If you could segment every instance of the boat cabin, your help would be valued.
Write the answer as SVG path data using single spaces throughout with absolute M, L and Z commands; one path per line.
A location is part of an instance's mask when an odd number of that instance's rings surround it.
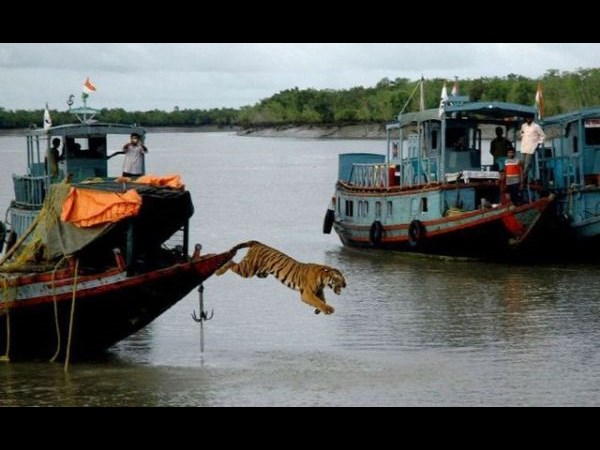
M 390 179 L 388 184 L 406 187 L 453 181 L 459 177 L 467 178 L 497 179 L 499 174 L 492 169 L 489 153 L 489 141 L 493 138 L 495 127 L 502 127 L 504 136 L 516 145 L 520 128 L 525 116 L 536 112 L 534 108 L 521 105 L 499 102 L 468 102 L 468 97 L 459 97 L 460 101 L 453 101 L 451 96 L 449 105 L 442 109 L 433 109 L 411 113 L 401 114 L 396 122 L 387 125 L 387 159 L 389 163 L 396 166 L 395 179 Z
M 116 149 L 109 149 L 109 146 L 121 146 L 131 133 L 137 133 L 144 139 L 144 130 L 137 126 L 103 123 L 82 123 L 53 127 L 48 130 L 31 130 L 27 136 L 27 160 L 28 176 L 47 176 L 50 171 L 47 155 L 51 147 L 54 138 L 58 138 L 60 142 L 59 174 L 56 178 L 62 179 L 69 174 L 72 181 L 79 182 L 91 177 L 95 178 L 99 177 L 104 178 L 108 176 L 107 159 Z M 114 142 L 110 139 L 114 135 L 118 135 L 118 142 Z
M 548 188 L 560 192 L 575 188 L 600 186 L 600 107 L 584 109 L 546 118 L 542 124 L 549 143 L 539 157 L 539 177 L 543 185 Z
M 30 129 L 26 136 L 26 147 L 27 165 L 25 174 L 13 174 L 13 181 L 15 196 L 7 213 L 7 221 L 16 235 L 22 235 L 34 221 L 52 184 L 61 182 L 68 177 L 70 182 L 75 183 L 91 179 L 108 178 L 108 159 L 110 154 L 120 149 L 131 133 L 137 133 L 143 138 L 146 132 L 140 127 L 135 125 L 113 124 L 87 121 L 79 123 L 57 126 L 46 129 Z M 58 176 L 52 176 L 48 156 L 52 143 L 55 138 L 60 139 L 58 170 Z

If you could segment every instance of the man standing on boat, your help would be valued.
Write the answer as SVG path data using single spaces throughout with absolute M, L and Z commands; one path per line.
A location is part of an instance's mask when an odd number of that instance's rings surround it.
M 125 155 L 125 159 L 123 165 L 123 170 L 122 177 L 137 177 L 144 174 L 144 154 L 148 152 L 147 148 L 141 141 L 140 135 L 136 133 L 132 133 L 130 136 L 130 142 L 124 145 L 122 151 Z
M 515 149 L 510 145 L 507 149 L 507 154 L 502 175 L 501 184 L 503 184 L 508 192 L 513 205 L 518 206 L 522 204 L 522 197 L 521 192 L 524 187 L 524 181 L 523 176 L 524 172 L 522 169 L 520 161 L 517 160 Z
M 503 136 L 503 128 L 499 126 L 495 130 L 496 138 L 491 141 L 490 146 L 490 152 L 493 157 L 494 170 L 500 170 L 500 166 L 501 158 L 506 158 L 507 154 L 507 149 L 512 146 L 511 142 Z
M 526 179 L 528 176 L 528 172 L 534 153 L 539 146 L 543 146 L 545 138 L 545 135 L 542 129 L 537 123 L 533 122 L 534 117 L 532 113 L 526 117 L 520 131 L 521 141 L 521 152 L 523 159 L 523 174 Z
M 58 177 L 59 173 L 58 163 L 60 158 L 58 149 L 61 143 L 60 138 L 52 138 L 52 147 L 48 150 L 48 154 L 45 159 L 45 164 L 46 172 L 52 177 Z

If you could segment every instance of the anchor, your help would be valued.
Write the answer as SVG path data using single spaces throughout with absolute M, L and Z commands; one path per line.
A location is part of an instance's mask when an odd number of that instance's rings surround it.
M 201 283 L 198 289 L 199 295 L 199 311 L 200 309 L 199 318 L 196 314 L 196 311 L 194 310 L 191 315 L 192 318 L 195 322 L 200 324 L 200 342 L 201 352 L 204 353 L 204 322 L 212 319 L 214 315 L 214 311 L 212 309 L 209 316 L 208 312 L 204 310 L 204 306 L 203 297 L 204 288 Z

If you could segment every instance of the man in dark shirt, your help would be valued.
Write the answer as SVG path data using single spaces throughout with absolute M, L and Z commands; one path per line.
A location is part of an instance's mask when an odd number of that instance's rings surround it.
M 494 170 L 499 170 L 498 159 L 507 157 L 507 152 L 508 148 L 512 146 L 511 142 L 503 136 L 503 131 L 502 127 L 496 127 L 495 132 L 497 137 L 491 141 L 490 148 L 490 153 L 492 154 L 494 162 Z

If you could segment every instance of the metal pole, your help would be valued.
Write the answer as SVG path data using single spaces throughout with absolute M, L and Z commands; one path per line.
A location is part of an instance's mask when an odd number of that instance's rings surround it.
M 199 295 L 199 307 L 201 316 L 200 325 L 200 345 L 201 353 L 204 353 L 204 320 L 203 314 L 204 310 L 203 299 L 203 295 L 204 289 L 203 284 L 200 284 L 199 289 L 198 287 Z
M 198 289 L 199 295 L 199 305 L 200 310 L 199 312 L 199 317 L 194 310 L 191 314 L 192 318 L 195 322 L 200 324 L 200 343 L 201 353 L 205 352 L 204 351 L 204 322 L 213 318 L 214 312 L 211 310 L 210 316 L 204 309 L 204 305 L 203 298 L 204 287 L 201 283 Z

